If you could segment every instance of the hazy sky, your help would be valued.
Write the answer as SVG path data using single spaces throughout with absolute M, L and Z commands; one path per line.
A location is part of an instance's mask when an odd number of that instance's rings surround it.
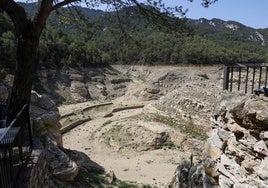
M 268 28 L 268 0 L 254 0 L 256 1 L 250 0 L 219 0 L 214 4 L 207 8 L 202 7 L 201 4 L 202 0 L 195 0 L 192 3 L 186 0 L 165 0 L 171 5 L 175 3 L 182 5 L 184 7 L 189 9 L 188 14 L 187 12 L 186 17 L 196 19 L 204 17 L 209 19 L 214 18 L 218 18 L 222 19 L 226 21 L 230 20 L 237 21 L 247 26 L 258 28 Z

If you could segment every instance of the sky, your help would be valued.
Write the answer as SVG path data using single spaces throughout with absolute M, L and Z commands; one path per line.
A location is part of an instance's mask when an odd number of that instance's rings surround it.
M 188 8 L 188 13 L 187 11 L 186 17 L 195 19 L 204 18 L 210 19 L 215 18 L 219 18 L 226 21 L 230 20 L 239 22 L 247 26 L 255 28 L 268 28 L 268 0 L 254 0 L 256 1 L 250 0 L 219 0 L 208 8 L 201 7 L 202 0 L 194 0 L 192 3 L 187 0 L 166 0 L 166 2 L 172 6 L 176 3 L 177 5 L 181 5 L 185 8 Z

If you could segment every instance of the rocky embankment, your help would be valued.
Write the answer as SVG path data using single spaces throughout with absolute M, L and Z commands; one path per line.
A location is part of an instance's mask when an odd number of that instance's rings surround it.
M 70 158 L 65 152 L 63 148 L 62 137 L 60 131 L 61 125 L 59 121 L 60 117 L 59 111 L 57 107 L 53 101 L 46 95 L 39 95 L 37 92 L 33 91 L 31 97 L 31 106 L 30 111 L 31 117 L 33 124 L 32 123 L 33 128 L 34 136 L 40 139 L 44 148 L 48 162 L 51 177 L 48 177 L 48 187 L 55 187 L 55 184 L 53 182 L 53 178 L 57 178 L 63 181 L 73 181 L 77 174 L 78 174 L 79 168 L 76 163 L 72 160 Z
M 125 93 L 128 83 L 132 81 L 127 76 L 122 74 L 116 70 L 111 67 L 102 67 L 98 68 L 94 67 L 88 68 L 78 69 L 67 68 L 59 70 L 58 69 L 54 70 L 43 67 L 38 70 L 38 80 L 35 84 L 35 87 L 44 92 L 50 94 L 51 98 L 58 103 L 66 102 L 70 102 L 75 103 L 84 102 L 91 99 L 98 100 L 107 100 L 122 96 Z
M 268 133 L 268 98 L 261 96 L 249 96 L 230 94 L 225 94 L 216 106 L 212 120 L 212 126 L 213 128 L 207 141 L 204 159 L 196 165 L 185 162 L 178 166 L 174 177 L 170 187 L 220 187 L 224 188 L 235 187 L 268 187 Z

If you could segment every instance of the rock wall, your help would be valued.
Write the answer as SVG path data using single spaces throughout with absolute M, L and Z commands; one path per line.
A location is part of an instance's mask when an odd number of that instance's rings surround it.
M 29 163 L 22 170 L 22 175 L 24 176 L 20 176 L 17 185 L 14 187 L 29 188 L 48 188 L 52 186 L 49 182 L 49 168 L 46 154 L 41 144 L 38 140 L 35 140 L 33 150 L 30 157 Z
M 50 172 L 52 176 L 59 179 L 63 181 L 71 181 L 75 178 L 78 173 L 79 169 L 75 162 L 70 159 L 67 154 L 65 154 L 62 148 L 62 136 L 59 130 L 61 126 L 59 122 L 60 116 L 58 109 L 55 104 L 48 96 L 44 95 L 40 95 L 33 90 L 31 98 L 31 116 L 33 123 L 33 131 L 36 137 L 42 140 L 42 144 L 44 145 L 44 149 L 43 149 L 46 154 L 46 158 L 49 168 Z
M 231 94 L 225 94 L 216 106 L 213 117 L 211 119 L 213 129 L 212 130 L 205 146 L 204 159 L 196 165 L 189 163 L 185 163 L 178 166 L 174 178 L 169 187 L 220 187 L 227 188 L 232 187 L 236 188 L 241 187 L 268 187 L 268 102 L 268 98 L 266 97 L 250 95 L 251 96 Z
M 31 101 L 31 105 L 30 112 L 33 124 L 34 142 L 34 146 L 31 155 L 27 164 L 22 170 L 17 185 L 14 187 L 31 188 L 45 188 L 56 187 L 54 183 L 55 178 L 57 178 L 57 181 L 73 181 L 77 174 L 78 174 L 79 168 L 75 162 L 71 160 L 62 147 L 62 138 L 59 130 L 60 126 L 59 119 L 60 119 L 60 115 L 57 108 L 55 104 L 48 96 L 44 95 L 40 95 L 36 92 L 32 90 Z
M 131 80 L 127 76 L 122 74 L 116 70 L 110 67 L 95 67 L 79 69 L 80 68 L 75 69 L 69 68 L 57 69 L 53 70 L 42 67 L 38 70 L 38 80 L 34 84 L 34 88 L 37 88 L 39 92 L 48 93 L 53 100 L 58 103 L 62 103 L 63 101 L 72 102 L 84 102 L 90 99 L 97 99 L 101 100 L 110 99 L 124 95 L 126 91 L 127 86 Z

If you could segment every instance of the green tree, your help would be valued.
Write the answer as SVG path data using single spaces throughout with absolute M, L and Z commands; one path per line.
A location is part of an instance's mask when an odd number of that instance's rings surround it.
M 16 58 L 15 54 L 16 48 L 16 38 L 13 32 L 9 30 L 9 31 L 2 33 L 2 35 L 0 35 L 0 60 L 1 62 L 5 62 L 5 66 L 6 65 L 11 68 L 15 68 L 14 61 L 15 63 Z
M 267 63 L 268 65 L 268 49 L 265 54 L 265 63 Z

